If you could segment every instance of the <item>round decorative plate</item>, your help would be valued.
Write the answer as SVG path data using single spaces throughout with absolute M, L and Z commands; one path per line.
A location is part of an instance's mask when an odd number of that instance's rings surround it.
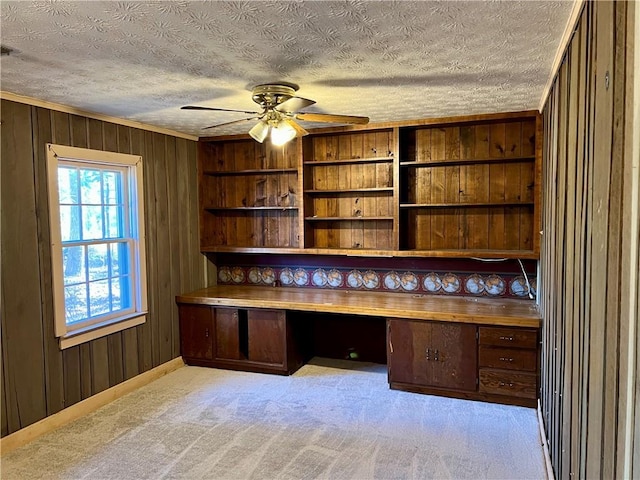
M 228 266 L 222 266 L 218 272 L 218 278 L 221 282 L 226 283 L 230 282 L 231 280 L 231 272 Z
M 312 281 L 313 285 L 320 287 L 324 287 L 328 282 L 327 274 L 326 274 L 325 270 L 324 270 L 320 268 L 320 269 L 315 270 L 312 275 Z
M 401 284 L 401 280 L 399 275 L 395 271 L 391 271 L 384 275 L 384 287 L 390 290 L 396 290 L 400 288 Z
M 233 267 L 231 271 L 231 278 L 234 283 L 240 283 L 244 282 L 245 277 L 245 273 L 243 268 L 241 267 Z
M 363 277 L 363 282 L 364 286 L 368 289 L 374 289 L 378 287 L 380 280 L 378 274 L 371 270 L 369 270 L 364 273 Z
M 261 278 L 264 283 L 268 285 L 274 284 L 275 280 L 275 274 L 274 270 L 270 267 L 267 267 L 262 270 L 261 274 Z
M 523 276 L 516 276 L 512 281 L 510 286 L 510 290 L 513 295 L 522 297 L 528 295 L 528 289 L 526 281 Z
M 472 294 L 481 294 L 484 290 L 484 281 L 481 276 L 476 274 L 472 274 L 466 279 L 465 284 L 465 292 Z
M 292 270 L 289 268 L 284 268 L 280 273 L 279 278 L 282 285 L 288 286 L 293 284 L 294 282 L 294 276 Z
M 256 284 L 261 282 L 261 276 L 260 269 L 256 267 L 253 267 L 249 270 L 248 275 L 248 279 L 250 283 L 252 283 Z
M 439 291 L 442 287 L 442 282 L 439 276 L 435 272 L 431 272 L 424 277 L 422 284 L 424 289 L 429 292 L 435 292 Z
M 487 276 L 484 282 L 486 292 L 490 295 L 495 295 L 493 296 L 501 295 L 505 292 L 506 286 L 504 280 L 499 276 L 494 274 Z
M 328 283 L 330 286 L 335 288 L 341 286 L 343 281 L 343 276 L 341 272 L 336 269 L 333 269 L 328 272 L 327 278 L 328 276 Z
M 300 268 L 299 268 L 294 272 L 294 283 L 299 286 L 303 286 L 308 284 L 309 278 L 308 274 L 304 269 Z
M 354 288 L 360 288 L 363 284 L 363 280 L 361 272 L 358 270 L 353 270 L 351 271 L 350 271 L 347 277 L 347 283 L 349 287 Z
M 442 276 L 442 287 L 445 292 L 450 293 L 457 293 L 460 289 L 460 281 L 456 274 L 448 273 Z
M 411 272 L 405 272 L 401 277 L 401 284 L 402 288 L 406 291 L 414 291 L 418 289 L 419 283 L 417 276 Z

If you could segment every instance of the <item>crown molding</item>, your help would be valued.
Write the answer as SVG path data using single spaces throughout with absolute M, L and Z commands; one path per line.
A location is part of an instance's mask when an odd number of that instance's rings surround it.
M 0 91 L 0 99 L 21 103 L 85 117 L 130 127 L 172 136 L 194 141 L 198 141 L 200 137 L 172 130 L 143 123 L 111 116 L 87 111 L 64 105 L 46 101 L 5 91 Z

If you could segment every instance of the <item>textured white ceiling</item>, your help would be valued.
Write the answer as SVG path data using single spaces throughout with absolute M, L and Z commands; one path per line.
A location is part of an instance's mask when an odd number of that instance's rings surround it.
M 90 1 L 1 1 L 1 43 L 16 50 L 1 60 L 1 90 L 200 136 L 245 133 L 253 124 L 245 123 L 202 131 L 202 127 L 244 118 L 240 113 L 181 111 L 180 106 L 189 104 L 255 111 L 250 92 L 253 85 L 280 80 L 300 84 L 299 95 L 318 102 L 304 111 L 369 116 L 373 123 L 431 117 L 534 109 L 538 106 L 560 39 L 572 7 L 572 1 L 182 1 L 151 2 Z M 302 124 L 311 128 L 321 124 Z

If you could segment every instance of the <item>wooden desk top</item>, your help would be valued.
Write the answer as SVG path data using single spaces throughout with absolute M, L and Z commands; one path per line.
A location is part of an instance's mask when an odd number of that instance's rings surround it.
M 493 299 L 478 297 L 449 297 L 434 295 L 343 290 L 307 289 L 284 287 L 224 286 L 216 286 L 177 296 L 177 303 L 195 304 L 244 308 L 265 308 L 401 318 L 506 326 L 531 327 L 536 328 L 540 327 L 540 315 L 533 302 L 514 299 Z

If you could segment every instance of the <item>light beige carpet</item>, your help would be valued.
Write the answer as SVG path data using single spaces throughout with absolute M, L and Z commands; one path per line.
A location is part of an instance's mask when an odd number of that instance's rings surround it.
M 543 479 L 546 475 L 535 409 L 444 398 L 389 390 L 385 366 L 333 360 L 315 359 L 290 377 L 285 377 L 193 367 L 184 367 L 118 400 L 83 418 L 4 456 L 1 461 L 1 478 L 6 479 L 66 478 L 109 479 L 201 479 L 416 479 L 421 478 L 454 479 L 470 478 Z

